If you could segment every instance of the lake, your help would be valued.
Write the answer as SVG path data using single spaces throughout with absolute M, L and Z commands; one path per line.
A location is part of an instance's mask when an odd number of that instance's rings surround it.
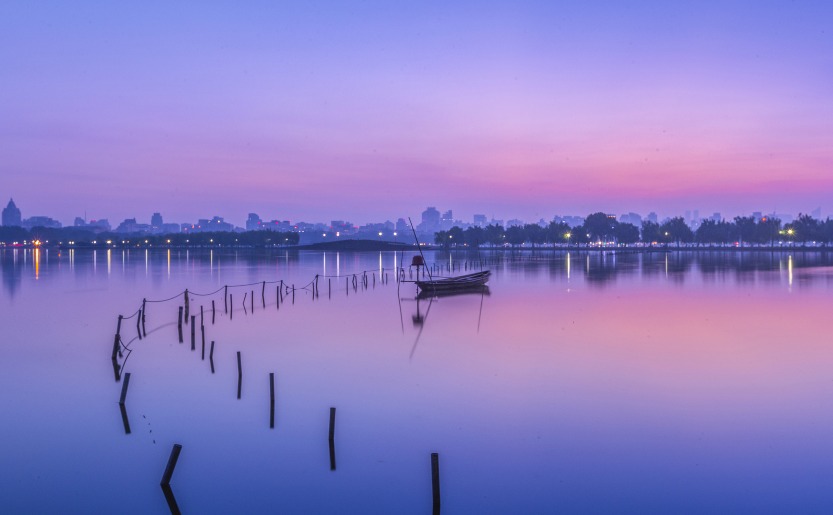
M 432 509 L 431 453 L 438 453 L 443 513 L 830 513 L 833 507 L 833 336 L 830 323 L 833 254 L 818 252 L 713 252 L 647 253 L 523 251 L 452 255 L 428 251 L 426 261 L 458 274 L 482 267 L 492 269 L 489 292 L 418 300 L 413 283 L 396 283 L 399 254 L 234 250 L 0 250 L 2 268 L 0 370 L 2 482 L 3 513 L 169 513 L 169 502 L 158 485 L 175 442 L 183 446 L 171 483 L 174 503 L 185 513 L 429 513 Z M 193 351 L 189 318 L 180 344 L 177 323 L 186 287 L 196 325 Z M 128 318 L 120 326 L 123 347 L 114 371 L 111 357 L 119 313 Z M 144 300 L 170 300 L 145 304 L 145 337 L 137 338 L 137 312 Z M 124 373 L 131 373 L 123 417 L 118 404 Z M 329 442 L 330 407 L 337 408 L 332 454 Z M 270 373 L 274 373 L 274 428 L 270 428 Z M 208 348 L 203 360 L 201 318 Z

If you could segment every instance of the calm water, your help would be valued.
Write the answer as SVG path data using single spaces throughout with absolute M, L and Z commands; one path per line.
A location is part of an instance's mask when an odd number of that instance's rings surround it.
M 121 252 L 0 250 L 2 268 L 0 370 L 0 454 L 3 458 L 0 487 L 4 513 L 168 513 L 159 482 L 173 443 L 184 445 L 171 485 L 182 513 L 431 513 L 431 452 L 440 454 L 443 513 L 741 513 L 830 513 L 833 508 L 833 336 L 831 329 L 833 256 L 814 254 L 507 254 L 491 267 L 490 293 L 416 301 L 413 284 L 396 285 L 393 253 Z M 122 339 L 131 349 L 123 370 L 132 374 L 125 407 L 131 434 L 125 433 L 110 356 L 118 314 L 132 315 L 144 299 L 165 299 L 185 290 L 206 294 L 223 286 L 277 280 L 300 287 L 317 275 L 333 275 L 331 299 L 326 278 L 319 279 L 319 299 L 300 289 L 276 305 L 276 284 L 267 284 L 264 307 L 260 285 L 233 288 L 233 319 L 223 312 L 224 294 L 192 298 L 191 314 L 205 308 L 206 339 L 215 341 L 215 374 L 201 357 L 200 328 L 191 352 L 189 324 L 180 345 L 175 321 L 182 298 L 147 305 L 147 338 L 136 340 L 135 318 L 122 323 Z M 330 469 L 328 427 L 330 406 L 337 407 L 335 441 L 336 471 Z M 276 375 L 276 428 L 269 429 L 269 372 Z M 237 351 L 243 359 L 242 399 L 237 400 Z M 349 274 L 371 269 L 367 289 Z M 438 252 L 426 258 L 445 264 L 450 258 Z M 381 267 L 390 272 L 387 285 L 378 277 Z M 217 308 L 215 324 L 209 315 L 212 298 Z

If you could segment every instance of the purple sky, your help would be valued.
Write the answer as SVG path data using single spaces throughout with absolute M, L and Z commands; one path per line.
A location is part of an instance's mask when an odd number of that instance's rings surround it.
M 6 2 L 0 5 L 0 201 L 13 196 L 25 215 L 46 214 L 71 224 L 73 217 L 149 220 L 151 212 L 160 210 L 167 221 L 188 221 L 217 214 L 239 225 L 251 210 L 267 219 L 368 221 L 418 215 L 428 205 L 454 210 L 455 216 L 469 222 L 473 213 L 530 220 L 594 211 L 680 214 L 689 208 L 732 216 L 753 211 L 808 212 L 820 206 L 825 216 L 833 212 L 833 3 L 799 1 L 697 2 L 418 2 L 405 6 L 398 2 L 212 2 L 79 2 Z

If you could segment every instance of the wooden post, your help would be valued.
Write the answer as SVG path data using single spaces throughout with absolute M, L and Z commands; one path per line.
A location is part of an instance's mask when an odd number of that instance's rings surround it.
M 224 286 L 224 299 L 225 313 L 228 313 L 228 286 Z
M 179 342 L 179 343 L 183 343 L 183 333 L 182 329 L 183 317 L 183 307 L 179 306 L 178 326 Z
M 331 279 L 328 278 L 328 299 L 331 299 Z
M 142 338 L 142 334 L 140 325 L 142 317 L 142 313 L 141 309 L 140 309 L 137 315 L 136 326 L 136 328 L 139 340 L 143 339 Z
M 211 374 L 215 373 L 213 357 L 214 347 L 214 341 L 211 341 L 210 350 L 210 358 Z
M 177 463 L 182 447 L 180 444 L 174 444 L 165 470 L 161 482 L 161 486 L 168 486 Z
M 283 280 L 281 280 L 280 283 L 280 289 L 279 287 L 280 295 L 279 302 L 283 304 L 283 300 L 284 286 Z
M 204 306 L 200 305 L 200 325 L 203 326 L 204 326 L 204 312 L 203 307 Z
M 251 311 L 253 315 L 254 309 L 254 292 L 252 289 L 251 294 Z
M 195 349 L 195 319 L 196 317 L 192 315 L 191 318 L 191 350 L 194 351 Z
M 238 379 L 237 399 L 241 399 L 242 387 L 242 373 L 241 352 L 237 350 Z
M 228 312 L 230 316 L 230 320 L 234 319 L 233 318 L 233 294 L 229 294 L 229 304 L 231 305 L 231 309 Z
M 270 428 L 274 428 L 275 410 L 275 392 L 274 377 L 274 373 L 269 373 L 270 389 Z
M 293 283 L 292 285 L 292 304 L 294 304 L 295 298 L 295 287 Z
M 142 330 L 143 336 L 147 337 L 145 320 L 146 304 L 146 299 L 143 299 L 141 316 Z
M 431 456 L 432 481 L 433 503 L 433 507 L 436 513 L 440 508 L 440 493 L 438 453 L 432 453 Z
M 266 305 L 265 304 L 265 289 L 266 283 L 267 282 L 263 281 L 262 288 L 262 305 L 265 310 Z
M 201 351 L 201 359 L 204 360 L 205 356 L 205 327 L 201 325 L 201 344 L 202 342 Z
M 276 288 L 276 310 L 279 310 L 280 306 L 280 286 L 279 284 Z
M 188 320 L 190 312 L 190 303 L 188 290 L 186 289 L 184 293 L 185 318 L 185 322 L 187 326 Z
M 332 442 L 334 441 L 335 425 L 336 408 L 331 406 L 330 410 L 329 427 L 329 441 Z
M 120 405 L 124 406 L 128 389 L 129 382 L 131 374 L 128 372 L 124 374 L 124 379 L 122 387 L 121 394 L 119 402 Z
M 119 315 L 118 318 L 117 330 L 115 334 L 112 352 L 112 359 L 115 360 L 119 354 L 120 348 L 120 331 L 121 323 L 124 315 Z
M 212 325 L 214 325 L 215 321 L 215 312 L 216 314 L 215 306 L 215 302 L 212 298 Z

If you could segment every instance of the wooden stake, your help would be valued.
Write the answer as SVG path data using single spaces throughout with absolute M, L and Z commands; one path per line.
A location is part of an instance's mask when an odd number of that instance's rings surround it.
M 128 372 L 124 374 L 124 379 L 122 387 L 121 394 L 119 402 L 120 405 L 124 406 L 128 389 L 129 382 L 131 374 Z
M 270 428 L 274 428 L 275 410 L 275 392 L 274 377 L 274 373 L 269 373 L 270 389 Z
M 174 444 L 165 470 L 161 482 L 161 486 L 168 486 L 177 463 L 182 447 L 180 444 Z
M 242 389 L 242 373 L 241 352 L 237 350 L 238 379 L 237 399 L 241 399 Z

